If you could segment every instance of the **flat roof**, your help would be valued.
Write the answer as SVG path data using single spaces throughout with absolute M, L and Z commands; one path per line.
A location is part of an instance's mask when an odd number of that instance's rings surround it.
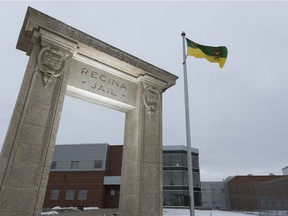
M 169 146 L 171 145 L 165 145 L 167 146 L 163 146 L 163 150 L 166 151 L 164 150 L 169 151 L 174 151 L 172 150 L 176 151 L 179 150 L 183 151 L 187 151 L 187 146 L 181 145 L 173 145 Z M 199 153 L 199 150 L 195 148 L 192 148 L 191 146 L 191 151 L 194 153 Z

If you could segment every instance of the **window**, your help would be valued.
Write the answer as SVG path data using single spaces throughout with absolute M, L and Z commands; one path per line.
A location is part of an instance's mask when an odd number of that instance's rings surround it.
M 172 192 L 173 206 L 184 206 L 184 191 L 174 191 Z
M 181 153 L 175 153 L 173 154 L 163 154 L 163 166 L 166 167 L 171 166 L 176 167 L 174 166 L 178 167 L 180 166 L 183 167 L 187 167 L 187 154 Z
M 163 191 L 163 205 L 166 206 L 172 206 L 173 204 L 172 196 L 172 192 L 170 191 Z
M 113 196 L 115 196 L 115 192 L 116 194 L 115 190 L 111 190 L 111 191 L 110 195 Z
M 66 193 L 65 200 L 74 200 L 74 198 L 75 190 L 67 190 Z
M 86 200 L 87 198 L 87 190 L 79 190 L 78 193 L 78 200 Z
M 167 154 L 163 154 L 163 166 L 171 166 L 171 155 Z
M 172 155 L 172 166 L 177 166 L 178 167 L 183 165 L 182 160 L 182 154 L 176 154 Z
M 184 167 L 188 167 L 187 158 L 187 153 L 182 155 L 183 159 L 183 165 Z
M 196 156 L 192 155 L 192 167 L 196 169 L 199 169 L 199 161 L 198 156 Z
M 115 193 L 116 191 L 115 195 L 118 196 L 120 195 L 120 190 L 116 190 Z
M 187 171 L 183 171 L 183 178 L 184 184 L 185 186 L 189 186 L 188 173 Z
M 71 164 L 71 169 L 78 169 L 79 167 L 79 161 L 72 161 Z
M 50 200 L 58 200 L 59 194 L 59 190 L 52 190 L 50 194 Z
M 102 162 L 103 164 L 102 160 L 98 160 L 94 161 L 94 169 L 101 169 L 102 167 Z
M 164 191 L 163 194 L 163 205 L 166 206 L 189 206 L 189 192 L 187 191 Z
M 173 169 L 172 174 L 172 185 L 181 186 L 183 185 L 183 179 L 184 181 L 183 176 L 183 171 L 174 171 Z
M 166 170 L 164 171 L 163 172 L 163 185 L 166 186 L 172 186 L 170 185 L 177 186 L 187 186 L 189 185 L 188 178 L 188 173 L 187 171 L 179 170 L 174 170 L 170 171 Z
M 168 185 L 170 186 L 171 184 L 171 171 L 163 171 L 163 185 L 169 186 Z
M 57 162 L 56 161 L 52 161 L 50 169 L 56 169 Z
M 196 187 L 200 187 L 201 184 L 200 179 L 200 173 L 194 172 L 193 173 L 193 186 Z

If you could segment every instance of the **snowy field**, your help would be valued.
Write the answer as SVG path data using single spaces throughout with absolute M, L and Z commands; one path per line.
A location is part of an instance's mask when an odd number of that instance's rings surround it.
M 249 215 L 247 213 L 231 212 L 227 211 L 211 210 L 195 210 L 195 216 L 245 216 Z M 189 209 L 170 209 L 164 208 L 163 211 L 163 216 L 190 216 L 190 213 Z M 46 212 L 41 214 L 42 215 L 57 215 L 58 213 L 58 212 L 52 209 L 50 212 Z M 93 210 L 96 208 L 85 208 L 84 211 Z M 257 213 L 254 215 L 258 215 Z M 56 209 L 59 210 L 59 208 Z M 61 215 L 60 213 L 59 215 Z

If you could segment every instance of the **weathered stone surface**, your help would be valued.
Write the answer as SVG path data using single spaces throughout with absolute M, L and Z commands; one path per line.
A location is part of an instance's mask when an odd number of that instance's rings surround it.
M 0 157 L 0 215 L 11 216 L 39 216 L 42 208 L 60 119 L 65 94 L 84 100 L 115 109 L 126 113 L 123 155 L 120 203 L 120 216 L 162 216 L 162 93 L 168 88 L 175 84 L 177 77 L 165 71 L 71 27 L 57 20 L 29 7 L 18 39 L 17 48 L 25 52 L 30 56 L 23 81 Z
M 34 207 L 35 202 L 37 193 L 37 190 L 33 189 L 21 188 L 23 189 L 16 188 L 12 188 L 4 187 L 6 188 L 1 188 L 0 195 L 0 208 L 3 213 L 4 211 L 4 213 L 0 215 L 8 215 L 9 213 L 18 212 L 22 212 L 23 214 L 32 215 L 32 213 L 28 214 Z M 10 201 L 13 200 L 13 202 Z
M 24 164 L 24 166 L 33 166 L 33 165 L 41 163 L 43 154 L 42 155 L 38 153 L 43 151 L 43 146 L 41 145 L 37 145 L 29 143 L 22 143 L 20 142 L 17 149 L 16 154 L 14 159 L 15 163 L 22 164 Z M 25 169 L 24 170 L 25 172 Z
M 32 143 L 30 144 L 41 145 L 42 143 L 42 138 L 44 135 L 44 133 L 45 127 L 31 124 L 23 123 L 19 123 L 20 128 L 19 126 L 18 133 L 16 139 L 17 142 Z
M 160 195 L 142 195 L 141 198 L 140 215 L 163 215 L 162 210 L 162 203 L 160 203 Z M 161 209 L 158 207 L 161 206 Z
M 36 185 L 39 184 L 40 180 L 41 171 L 41 167 L 40 167 L 36 165 L 32 166 L 28 166 L 24 164 L 17 163 L 13 163 L 8 174 L 8 178 L 4 185 L 6 185 L 10 187 L 14 187 L 16 188 L 20 185 L 24 188 L 35 188 Z

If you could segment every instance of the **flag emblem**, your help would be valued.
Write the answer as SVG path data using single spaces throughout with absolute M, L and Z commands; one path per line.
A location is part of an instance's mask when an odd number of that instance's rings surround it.
M 188 56 L 193 56 L 197 58 L 204 58 L 213 63 L 218 63 L 221 69 L 222 68 L 223 68 L 227 58 L 228 52 L 227 48 L 224 46 L 215 47 L 202 45 L 196 43 L 186 38 L 188 48 L 187 53 Z
M 219 49 L 216 49 L 214 53 L 214 54 L 218 56 L 221 52 Z

